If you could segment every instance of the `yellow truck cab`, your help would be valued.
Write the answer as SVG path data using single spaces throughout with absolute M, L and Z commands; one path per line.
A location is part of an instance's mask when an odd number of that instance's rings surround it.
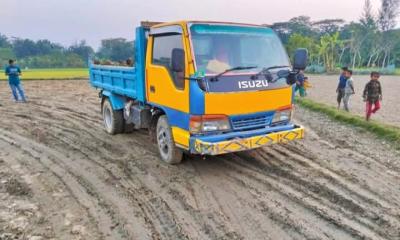
M 267 145 L 286 142 L 303 138 L 304 129 L 292 122 L 294 91 L 293 87 L 298 71 L 305 68 L 307 59 L 307 51 L 303 49 L 296 50 L 293 67 L 282 44 L 272 29 L 264 26 L 245 24 L 214 22 L 182 21 L 178 22 L 155 24 L 144 24 L 136 29 L 135 52 L 135 67 L 106 66 L 90 64 L 90 81 L 93 86 L 99 89 L 102 100 L 102 112 L 106 131 L 112 134 L 120 133 L 129 128 L 148 128 L 158 144 L 161 159 L 169 163 L 180 163 L 183 153 L 206 155 L 216 155 L 257 148 Z

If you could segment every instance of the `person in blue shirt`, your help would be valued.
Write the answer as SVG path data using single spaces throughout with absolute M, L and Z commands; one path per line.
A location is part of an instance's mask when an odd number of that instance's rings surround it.
M 338 109 L 340 109 L 340 106 L 343 98 L 345 94 L 345 90 L 347 81 L 346 74 L 348 70 L 348 68 L 347 67 L 343 67 L 342 70 L 342 72 L 339 78 L 339 82 L 338 86 L 336 90 L 337 96 Z
M 16 65 L 15 64 L 14 60 L 9 59 L 9 65 L 5 68 L 5 73 L 8 77 L 9 85 L 12 91 L 13 96 L 16 102 L 26 102 L 25 96 L 20 82 L 20 78 L 21 72 L 20 68 Z

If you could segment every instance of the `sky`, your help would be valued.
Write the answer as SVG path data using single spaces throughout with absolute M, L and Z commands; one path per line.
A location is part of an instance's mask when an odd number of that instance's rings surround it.
M 356 20 L 360 17 L 365 0 L 195 0 L 113 0 L 0 0 L 0 33 L 5 34 L 9 37 L 28 38 L 35 40 L 42 39 L 48 39 L 66 46 L 84 39 L 94 48 L 98 48 L 101 39 L 116 37 L 123 37 L 130 40 L 134 39 L 134 29 L 143 21 L 209 20 L 262 24 L 270 24 L 274 22 L 286 21 L 293 17 L 304 15 L 310 16 L 314 20 L 330 18 L 341 18 L 347 21 Z M 379 7 L 380 0 L 371 0 L 375 12 Z

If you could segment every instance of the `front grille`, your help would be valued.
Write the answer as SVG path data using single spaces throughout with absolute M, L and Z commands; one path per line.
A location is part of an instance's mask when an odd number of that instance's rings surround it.
M 257 114 L 247 115 L 237 116 L 231 117 L 231 121 L 233 130 L 237 131 L 242 130 L 247 130 L 263 128 L 270 125 L 272 120 L 273 114 L 264 113 L 262 114 Z

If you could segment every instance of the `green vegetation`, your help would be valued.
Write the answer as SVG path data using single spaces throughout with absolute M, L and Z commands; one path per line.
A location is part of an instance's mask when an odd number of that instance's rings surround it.
M 94 50 L 83 41 L 74 44 L 68 47 L 64 47 L 58 44 L 45 39 L 43 40 L 34 41 L 29 39 L 24 39 L 16 38 L 11 41 L 4 35 L 0 34 L 0 68 L 4 68 L 8 63 L 9 59 L 17 59 L 17 64 L 23 68 L 27 67 L 32 68 L 80 68 L 87 67 L 87 60 L 89 56 L 93 54 Z
M 50 80 L 71 79 L 83 79 L 88 78 L 88 69 L 84 68 L 68 68 L 64 69 L 60 68 L 61 69 L 38 69 L 22 70 L 22 74 L 21 79 L 24 80 Z M 4 71 L 0 72 L 0 80 L 4 80 L 8 78 L 5 76 Z
M 309 66 L 306 71 L 313 73 L 334 72 L 339 71 L 341 66 L 347 66 L 353 69 L 359 69 L 372 68 L 377 69 L 385 74 L 396 74 L 395 67 L 400 65 L 400 29 L 395 29 L 397 22 L 397 18 L 399 14 L 400 0 L 380 0 L 381 4 L 380 8 L 376 10 L 372 9 L 372 5 L 370 0 L 365 0 L 364 9 L 360 10 L 361 13 L 354 13 L 361 16 L 358 21 L 347 23 L 341 19 L 326 19 L 318 21 L 313 21 L 307 16 L 301 16 L 293 18 L 286 22 L 273 23 L 272 27 L 278 34 L 287 48 L 291 55 L 296 48 L 307 48 L 310 56 Z
M 395 146 L 400 149 L 400 128 L 375 121 L 366 121 L 363 117 L 355 115 L 339 110 L 334 107 L 329 106 L 325 104 L 315 102 L 311 100 L 307 99 L 296 99 L 296 102 L 301 106 L 312 111 L 318 112 L 322 113 L 326 115 L 330 118 L 337 121 L 361 128 L 376 135 L 381 138 L 391 142 Z
M 97 53 L 83 41 L 75 43 L 68 47 L 63 46 L 46 39 L 35 41 L 28 39 L 15 38 L 11 41 L 7 36 L 0 34 L 0 69 L 5 67 L 8 63 L 9 59 L 17 60 L 17 64 L 24 69 L 26 67 L 35 69 L 38 68 L 86 68 L 89 57 L 95 57 L 102 60 L 110 60 L 116 62 L 122 61 L 124 62 L 129 58 L 134 58 L 134 42 L 121 38 L 114 38 L 102 40 L 101 45 Z

